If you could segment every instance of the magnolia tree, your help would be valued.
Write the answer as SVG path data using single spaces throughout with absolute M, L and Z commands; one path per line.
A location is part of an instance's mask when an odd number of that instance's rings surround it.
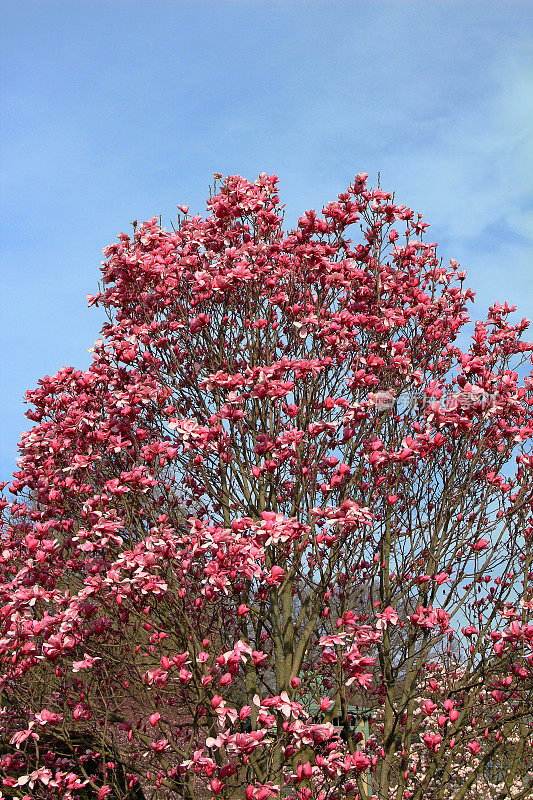
M 531 797 L 533 646 L 533 379 L 529 364 L 533 347 L 522 339 L 528 320 L 511 323 L 512 307 L 495 303 L 466 339 L 467 304 L 474 296 L 455 260 L 445 265 L 425 237 L 426 222 L 360 175 L 336 201 L 301 217 L 295 230 L 284 233 L 275 176 L 261 175 L 256 182 L 217 176 L 205 219 L 181 205 L 178 227 L 168 232 L 154 218 L 104 250 L 102 291 L 88 299 L 109 316 L 87 372 L 65 367 L 27 394 L 34 428 L 22 437 L 20 463 L 5 502 L 0 569 L 1 776 L 3 796 L 21 798 L 187 798 L 327 800 L 463 800 Z

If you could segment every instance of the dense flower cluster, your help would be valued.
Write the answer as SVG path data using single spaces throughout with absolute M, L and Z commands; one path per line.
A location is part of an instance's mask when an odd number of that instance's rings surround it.
M 510 322 L 515 308 L 496 302 L 461 349 L 472 294 L 456 261 L 444 265 L 424 233 L 428 223 L 359 174 L 337 200 L 301 216 L 295 229 L 284 233 L 276 176 L 261 175 L 253 184 L 235 175 L 215 186 L 205 219 L 181 205 L 178 228 L 167 232 L 154 217 L 104 250 L 102 290 L 88 300 L 109 315 L 87 371 L 64 367 L 27 394 L 33 428 L 22 436 L 20 462 L 4 505 L 0 561 L 0 777 L 5 798 L 224 798 L 312 800 L 464 800 L 526 797 L 531 790 L 533 659 L 533 374 L 530 367 L 533 346 L 522 339 L 529 321 Z M 420 401 L 401 408 L 378 400 L 415 390 Z

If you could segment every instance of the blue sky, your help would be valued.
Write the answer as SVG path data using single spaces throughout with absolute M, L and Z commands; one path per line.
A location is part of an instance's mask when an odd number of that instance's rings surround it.
M 202 213 L 213 171 L 255 178 L 261 171 L 278 174 L 289 223 L 306 208 L 319 208 L 342 191 L 356 172 L 381 173 L 381 185 L 423 215 L 444 259 L 456 258 L 469 273 L 469 284 L 478 292 L 474 318 L 481 318 L 488 303 L 496 299 L 518 303 L 520 316 L 533 317 L 533 43 L 530 2 L 243 2 L 83 1 L 1 2 L 1 260 L 2 266 L 0 396 L 1 409 L 0 476 L 7 480 L 14 469 L 19 433 L 31 426 L 24 416 L 23 392 L 65 364 L 86 367 L 103 319 L 95 309 L 87 310 L 85 295 L 96 291 L 103 248 L 135 218 L 142 220 L 159 213 L 168 226 L 181 202 Z

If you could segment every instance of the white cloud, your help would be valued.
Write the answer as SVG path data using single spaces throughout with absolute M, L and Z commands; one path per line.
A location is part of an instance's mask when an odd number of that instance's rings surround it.
M 403 189 L 423 202 L 426 215 L 439 220 L 439 227 L 451 238 L 474 243 L 491 224 L 503 230 L 507 228 L 521 237 L 533 236 L 533 209 L 527 209 L 527 203 L 532 191 L 533 165 L 533 118 L 531 114 L 531 98 L 533 94 L 533 71 L 528 62 L 516 55 L 494 66 L 494 90 L 489 97 L 480 98 L 479 104 L 468 109 L 459 109 L 456 117 L 441 120 L 434 140 L 428 145 L 411 150 L 408 146 L 400 157 Z

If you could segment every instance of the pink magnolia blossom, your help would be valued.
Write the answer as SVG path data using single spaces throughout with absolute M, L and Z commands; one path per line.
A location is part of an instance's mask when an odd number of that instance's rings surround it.
M 0 716 L 5 742 L 0 758 L 0 778 L 7 792 L 75 800 L 90 789 L 99 795 L 207 798 L 238 793 L 247 799 L 331 800 L 365 794 L 383 799 L 446 796 L 472 800 L 527 795 L 531 775 L 530 690 L 533 667 L 533 597 L 531 593 L 533 382 L 527 320 L 515 318 L 509 303 L 494 303 L 465 337 L 473 295 L 456 261 L 442 258 L 421 217 L 360 173 L 334 201 L 300 216 L 293 230 L 285 230 L 276 176 L 261 174 L 256 181 L 216 175 L 205 218 L 181 204 L 179 221 L 167 231 L 154 216 L 104 250 L 101 289 L 88 303 L 102 308 L 107 318 L 87 369 L 63 367 L 27 394 L 30 429 L 21 436 L 19 464 L 10 484 L 2 484 L 2 542 L 0 548 L 0 690 L 7 699 Z

